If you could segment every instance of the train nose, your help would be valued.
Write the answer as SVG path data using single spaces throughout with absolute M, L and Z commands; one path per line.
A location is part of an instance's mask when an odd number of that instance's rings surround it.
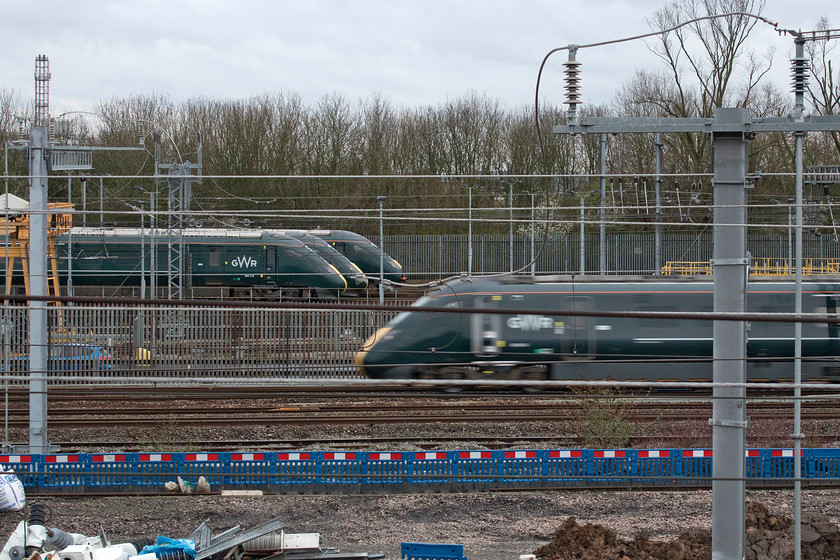
M 331 270 L 331 274 L 328 275 L 328 281 L 331 285 L 330 288 L 338 290 L 339 292 L 343 292 L 347 290 L 348 285 L 347 280 L 333 265 L 330 264 L 328 265 Z
M 376 377 L 376 368 L 370 368 L 372 364 L 370 358 L 372 348 L 376 345 L 378 341 L 382 340 L 391 329 L 388 327 L 383 327 L 376 330 L 373 335 L 368 338 L 363 344 L 360 350 L 354 355 L 354 364 L 359 367 L 360 372 L 363 376 L 371 378 Z

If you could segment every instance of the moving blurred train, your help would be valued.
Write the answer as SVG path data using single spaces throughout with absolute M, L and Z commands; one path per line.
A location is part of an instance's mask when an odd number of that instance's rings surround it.
M 573 312 L 712 312 L 714 287 L 711 282 L 616 278 L 572 282 L 540 277 L 513 277 L 502 279 L 463 279 L 441 285 L 373 334 L 354 359 L 365 375 L 372 378 L 567 380 L 710 381 L 712 376 L 713 321 L 696 319 L 581 316 Z M 840 382 L 840 282 L 803 283 L 803 313 L 826 314 L 827 322 L 802 324 L 802 380 Z M 794 377 L 794 322 L 755 321 L 749 325 L 746 368 L 748 381 L 792 381 Z M 795 292 L 793 282 L 750 282 L 746 299 L 748 313 L 793 313 Z M 468 310 L 472 313 L 422 312 L 424 308 Z
M 369 269 L 375 258 L 377 275 L 370 279 L 378 281 L 379 248 L 364 237 L 350 232 L 318 231 L 327 238 L 350 239 L 360 249 L 348 252 L 355 262 L 319 236 L 298 230 L 290 230 L 290 236 L 279 231 L 201 228 L 182 230 L 184 287 L 230 298 L 245 294 L 272 297 L 284 295 L 312 296 L 361 295 L 367 289 L 369 278 L 360 266 Z M 181 243 L 169 238 L 165 229 L 113 228 L 76 228 L 55 238 L 56 263 L 62 284 L 70 276 L 74 287 L 120 288 L 140 286 L 142 276 L 151 287 L 153 276 L 158 286 L 166 286 L 172 244 L 178 252 Z M 402 278 L 401 266 L 386 255 L 382 255 L 387 279 Z M 21 263 L 16 262 L 13 284 L 23 285 Z M 6 261 L 0 257 L 0 269 L 5 272 Z

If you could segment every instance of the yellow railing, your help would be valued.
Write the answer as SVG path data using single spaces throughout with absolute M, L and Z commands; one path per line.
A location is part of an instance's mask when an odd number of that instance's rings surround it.
M 758 276 L 783 276 L 792 275 L 794 271 L 794 263 L 787 259 L 769 258 L 755 258 L 751 260 L 750 274 Z M 670 261 L 661 268 L 661 275 L 712 275 L 712 266 L 710 262 Z M 803 266 L 802 271 L 804 275 L 840 275 L 840 259 L 828 259 L 810 258 L 803 260 Z
M 708 261 L 704 262 L 676 261 L 670 261 L 662 267 L 661 272 L 662 275 L 712 275 L 712 266 Z

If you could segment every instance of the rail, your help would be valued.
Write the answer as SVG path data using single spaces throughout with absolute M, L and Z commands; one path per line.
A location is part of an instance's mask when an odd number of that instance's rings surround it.
M 189 481 L 204 476 L 213 492 L 229 489 L 256 489 L 285 494 L 438 492 L 530 489 L 552 487 L 709 487 L 712 479 L 712 449 L 624 449 L 602 450 L 576 449 L 541 450 L 490 450 L 368 452 L 312 451 L 249 453 L 100 453 L 96 454 L 0 455 L 0 466 L 14 470 L 28 492 L 41 494 L 120 493 L 162 493 L 167 481 L 174 481 L 179 476 Z M 790 485 L 794 470 L 794 457 L 792 449 L 750 449 L 745 453 L 747 483 L 754 486 Z M 810 485 L 836 485 L 840 480 L 840 449 L 802 449 L 802 478 Z

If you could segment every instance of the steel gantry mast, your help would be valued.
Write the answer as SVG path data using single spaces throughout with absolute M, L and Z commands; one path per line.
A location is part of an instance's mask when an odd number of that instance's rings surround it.
M 186 253 L 183 233 L 190 210 L 190 201 L 192 197 L 192 183 L 201 183 L 202 166 L 201 157 L 202 147 L 200 134 L 198 142 L 198 164 L 188 161 L 160 164 L 161 153 L 160 138 L 156 133 L 155 138 L 155 180 L 157 184 L 165 183 L 168 194 L 167 221 L 166 233 L 167 241 L 167 299 L 183 299 L 185 290 L 191 288 L 191 267 L 190 256 Z
M 10 285 L 15 261 L 19 259 L 24 270 L 25 293 L 35 297 L 29 304 L 30 435 L 29 452 L 35 454 L 47 453 L 52 449 L 47 436 L 47 389 L 46 384 L 48 336 L 48 304 L 43 297 L 60 295 L 56 260 L 62 256 L 56 254 L 54 241 L 57 236 L 71 231 L 74 208 L 73 203 L 48 203 L 48 175 L 55 171 L 93 171 L 92 154 L 94 150 L 145 150 L 142 137 L 138 147 L 118 148 L 61 145 L 53 139 L 53 120 L 50 115 L 49 85 L 51 77 L 48 56 L 37 55 L 35 71 L 35 110 L 28 136 L 23 135 L 26 128 L 26 119 L 19 119 L 20 138 L 14 142 L 5 142 L 4 182 L 5 190 L 0 227 L 4 233 L 7 279 L 6 294 L 10 294 Z M 9 190 L 8 153 L 10 149 L 27 151 L 29 179 L 29 202 L 20 199 L 13 203 Z M 5 310 L 1 326 L 6 337 L 8 328 L 8 316 Z M 62 330 L 62 315 L 59 307 L 56 329 Z M 71 271 L 69 263 L 73 255 L 67 253 L 68 277 Z M 3 344 L 5 352 L 9 345 Z M 100 213 L 102 203 L 100 194 Z
M 801 313 L 801 296 L 802 160 L 801 153 L 802 139 L 807 132 L 824 131 L 840 131 L 840 116 L 810 116 L 805 114 L 802 97 L 807 79 L 802 46 L 805 40 L 801 33 L 793 33 L 797 51 L 793 63 L 796 104 L 791 116 L 778 118 L 751 119 L 744 108 L 716 108 L 713 118 L 640 118 L 578 117 L 577 108 L 579 104 L 580 64 L 576 57 L 578 46 L 568 46 L 569 60 L 565 63 L 567 88 L 567 124 L 554 126 L 553 131 L 556 135 L 646 133 L 657 135 L 657 144 L 661 133 L 705 133 L 711 135 L 714 151 L 714 250 L 713 248 L 714 313 L 739 313 L 745 310 L 745 289 L 748 278 L 749 257 L 746 251 L 746 189 L 751 186 L 753 178 L 748 173 L 747 147 L 755 134 L 763 132 L 790 132 L 797 140 L 796 182 L 797 192 L 797 220 L 796 313 Z M 713 438 L 713 529 L 713 560 L 743 560 L 745 545 L 745 472 L 746 432 L 749 422 L 746 412 L 746 323 L 737 321 L 715 321 L 713 349 L 713 416 L 710 420 Z M 797 323 L 796 383 L 795 398 L 799 405 L 801 376 L 801 323 Z M 795 445 L 795 482 L 798 489 L 801 470 L 799 455 L 801 438 L 797 411 L 793 438 Z M 796 492 L 797 517 L 795 525 L 799 535 L 799 496 Z

